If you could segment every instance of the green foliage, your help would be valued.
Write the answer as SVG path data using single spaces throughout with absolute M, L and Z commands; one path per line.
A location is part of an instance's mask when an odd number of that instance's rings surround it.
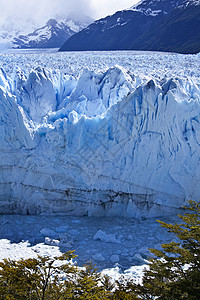
M 90 262 L 88 265 L 84 266 L 84 268 L 79 272 L 75 282 L 73 292 L 74 298 L 83 299 L 88 299 L 86 300 L 92 299 L 96 300 L 97 299 L 109 299 L 110 293 L 111 292 L 107 291 L 101 283 L 101 277 L 100 273 L 97 273 L 97 269 L 94 268 Z
M 145 271 L 143 279 L 143 285 L 136 288 L 142 299 L 150 299 L 175 300 L 180 299 L 195 300 L 199 299 L 200 291 L 200 204 L 193 201 L 189 201 L 190 207 L 185 208 L 188 212 L 183 215 L 178 215 L 182 222 L 179 224 L 169 224 L 159 221 L 162 227 L 166 228 L 170 232 L 174 233 L 179 238 L 180 242 L 173 242 L 162 245 L 163 250 L 161 251 L 154 249 L 150 249 L 153 254 L 157 257 L 150 260 L 150 269 Z
M 135 289 L 134 284 L 132 280 L 128 280 L 122 276 L 120 279 L 121 280 L 116 281 L 115 285 L 116 285 L 115 289 L 113 293 L 112 298 L 114 300 L 135 300 L 139 299 L 135 291 Z
M 71 252 L 66 253 L 59 257 L 50 258 L 48 256 L 28 259 L 22 259 L 18 261 L 13 261 L 9 259 L 4 259 L 4 261 L 0 263 L 0 299 L 21 299 L 19 300 L 28 299 L 32 300 L 57 299 L 72 299 L 64 296 L 70 293 L 72 289 L 71 285 L 63 285 L 67 280 L 71 279 L 73 275 L 76 271 L 76 267 L 71 264 L 70 260 L 76 257 L 73 251 L 69 251 Z M 65 275 L 65 279 L 61 280 L 63 275 Z M 59 267 L 59 262 L 62 263 Z
M 76 257 L 73 250 L 58 257 L 51 258 L 47 256 L 23 260 L 15 261 L 8 259 L 4 259 L 4 261 L 0 263 L 0 299 L 5 300 L 23 299 L 38 300 L 47 300 L 82 299 L 92 300 L 99 299 L 111 299 L 111 292 L 109 288 L 111 289 L 108 278 L 101 276 L 94 267 L 90 263 L 82 268 L 78 268 L 71 263 L 71 260 Z

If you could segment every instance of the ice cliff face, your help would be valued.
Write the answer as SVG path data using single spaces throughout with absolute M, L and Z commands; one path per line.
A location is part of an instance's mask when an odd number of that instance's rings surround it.
M 28 214 L 51 213 L 61 213 L 77 215 L 102 216 L 147 216 L 167 214 L 182 206 L 189 197 L 198 201 L 200 193 L 200 102 L 200 86 L 191 80 L 177 78 L 165 79 L 158 81 L 141 79 L 121 68 L 116 66 L 104 72 L 96 73 L 85 69 L 78 78 L 66 75 L 55 76 L 49 71 L 38 67 L 27 76 L 18 68 L 11 79 L 1 70 L 0 80 L 0 213 L 19 213 Z

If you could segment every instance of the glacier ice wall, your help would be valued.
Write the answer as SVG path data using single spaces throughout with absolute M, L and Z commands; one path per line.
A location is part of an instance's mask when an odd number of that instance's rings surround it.
M 52 213 L 97 216 L 145 216 L 162 215 L 172 213 L 183 205 L 187 199 L 199 200 L 200 189 L 200 85 L 190 79 L 182 78 L 175 78 L 159 80 L 144 80 L 120 67 L 116 66 L 98 74 L 85 68 L 78 78 L 69 75 L 57 74 L 39 67 L 26 75 L 18 68 L 10 78 L 1 70 L 0 77 L 0 213 L 16 213 L 29 214 Z

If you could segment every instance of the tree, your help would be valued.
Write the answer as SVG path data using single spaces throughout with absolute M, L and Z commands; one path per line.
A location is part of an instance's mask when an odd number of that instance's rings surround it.
M 58 257 L 40 256 L 36 257 L 38 258 L 22 259 L 15 261 L 8 259 L 4 259 L 0 264 L 0 300 L 17 300 L 15 299 L 23 300 L 29 299 L 30 300 L 54 300 L 77 299 L 96 300 L 101 299 L 103 300 L 110 299 L 111 292 L 105 288 L 110 285 L 106 284 L 106 280 L 90 263 L 82 268 L 77 267 L 71 263 L 71 260 L 76 257 L 74 251 L 70 251 Z
M 135 291 L 134 283 L 133 280 L 127 279 L 123 276 L 121 276 L 121 278 L 115 282 L 115 287 L 114 291 L 112 295 L 112 300 L 135 300 L 140 299 Z
M 169 224 L 159 221 L 162 227 L 166 228 L 168 231 L 174 233 L 179 238 L 180 242 L 172 242 L 162 245 L 163 250 L 151 249 L 149 250 L 157 257 L 150 260 L 150 269 L 145 271 L 143 279 L 143 285 L 134 286 L 138 293 L 142 299 L 151 299 L 174 300 L 180 299 L 195 300 L 199 299 L 200 295 L 200 203 L 189 201 L 189 207 L 184 208 L 188 211 L 183 215 L 177 215 L 181 219 L 181 223 Z
M 111 294 L 107 287 L 104 283 L 106 279 L 104 279 L 94 266 L 90 263 L 89 263 L 83 267 L 79 272 L 76 277 L 76 280 L 74 281 L 73 296 L 74 298 L 71 299 L 79 299 L 96 300 L 100 299 L 104 300 L 109 299 Z
M 52 258 L 48 256 L 28 259 L 20 259 L 19 261 L 15 261 L 8 259 L 4 259 L 0 264 L 0 299 L 19 299 L 21 300 L 26 299 L 35 300 L 54 299 L 52 300 L 61 299 L 71 299 L 72 283 L 72 278 L 77 269 L 77 268 L 70 263 L 71 259 L 75 258 L 74 251 L 69 251 L 61 256 Z

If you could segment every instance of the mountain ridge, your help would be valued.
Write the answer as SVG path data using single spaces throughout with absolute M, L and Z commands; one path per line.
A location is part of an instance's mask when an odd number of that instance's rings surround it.
M 170 0 L 172 1 L 164 0 L 159 1 L 157 0 L 143 0 L 129 9 L 117 12 L 113 15 L 96 21 L 83 30 L 69 38 L 60 49 L 60 51 L 82 51 L 91 50 L 95 51 L 102 50 L 146 50 L 167 51 L 189 53 L 195 53 L 200 51 L 200 41 L 195 48 L 196 50 L 192 51 L 192 46 L 182 50 L 181 47 L 170 45 L 166 45 L 163 47 L 159 47 L 156 43 L 155 45 L 151 42 L 151 38 L 157 39 L 161 43 L 165 36 L 159 36 L 159 30 L 157 30 L 158 25 L 162 27 L 162 23 L 164 23 L 167 31 L 169 25 L 168 25 L 171 15 L 175 11 L 181 27 L 181 18 L 177 13 L 183 10 L 189 11 L 191 6 L 194 10 L 199 8 L 200 0 Z M 181 35 L 176 37 L 181 44 L 182 34 L 184 38 L 184 32 L 181 32 Z M 198 9 L 197 24 L 195 26 L 198 28 L 200 24 L 198 17 L 200 13 Z M 192 32 L 194 25 L 189 22 L 190 26 L 190 33 Z M 170 34 L 176 34 L 172 29 Z M 144 38 L 148 37 L 148 43 Z
M 187 5 L 186 1 L 182 6 L 178 7 L 174 10 L 155 26 L 150 29 L 154 32 L 153 37 L 149 31 L 141 37 L 137 42 L 138 43 L 131 45 L 130 49 L 143 50 L 158 51 L 177 52 L 185 54 L 189 53 L 194 54 L 200 52 L 200 34 L 199 30 L 200 26 L 200 0 L 196 6 L 197 1 L 193 1 L 192 5 Z
M 57 16 L 54 18 L 48 20 L 45 25 L 39 26 L 30 20 L 33 24 L 27 28 L 28 22 L 23 20 L 18 21 L 18 19 L 14 20 L 9 20 L 0 26 L 0 42 L 1 48 L 51 48 L 57 48 L 61 47 L 64 42 L 70 37 L 74 34 L 86 27 L 94 20 L 89 17 L 83 16 L 79 16 L 71 13 L 68 17 L 62 16 Z

